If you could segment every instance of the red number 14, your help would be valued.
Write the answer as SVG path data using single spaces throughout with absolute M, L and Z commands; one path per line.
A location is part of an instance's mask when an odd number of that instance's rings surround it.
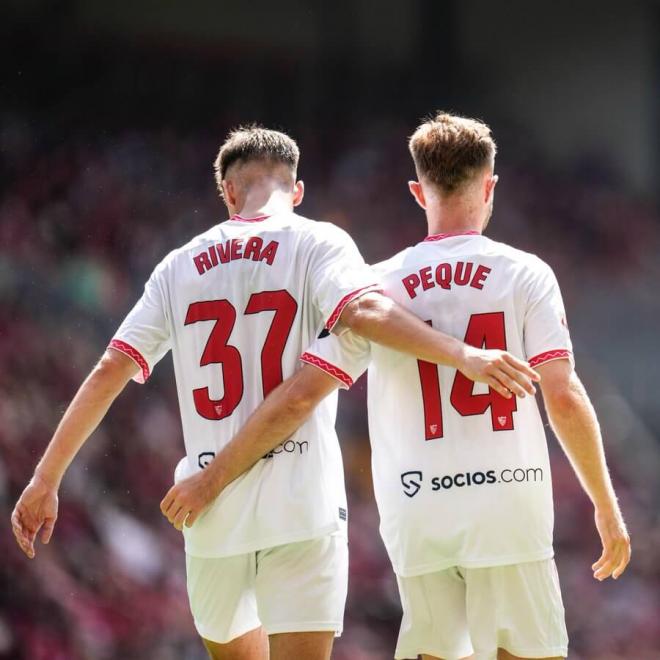
M 457 370 L 451 390 L 450 399 L 453 408 L 463 416 L 482 415 L 490 408 L 493 431 L 513 430 L 513 412 L 517 410 L 516 396 L 507 399 L 490 388 L 487 394 L 473 394 L 474 383 Z M 443 438 L 443 419 L 438 367 L 434 364 L 418 360 L 418 364 L 423 402 L 426 440 Z M 481 348 L 507 350 L 506 341 L 504 312 L 474 314 L 470 318 L 464 340 L 467 344 Z

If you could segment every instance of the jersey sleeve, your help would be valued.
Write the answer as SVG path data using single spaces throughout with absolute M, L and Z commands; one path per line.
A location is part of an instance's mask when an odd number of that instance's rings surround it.
M 370 342 L 348 330 L 339 336 L 332 334 L 316 339 L 313 343 L 300 357 L 301 361 L 312 365 L 324 371 L 338 380 L 344 390 L 350 388 L 368 367 L 371 355 Z
M 144 293 L 127 316 L 116 332 L 108 347 L 120 351 L 132 359 L 138 366 L 140 370 L 132 379 L 139 383 L 144 383 L 149 377 L 154 367 L 171 347 L 170 331 L 164 301 L 161 278 L 161 269 L 156 269 L 145 285 Z
M 369 292 L 382 290 L 377 278 L 365 263 L 357 247 L 348 234 L 339 228 L 328 223 L 324 223 L 323 236 L 315 247 L 310 270 L 310 281 L 312 298 L 323 316 L 325 329 L 331 332 L 337 323 L 345 306 L 356 298 Z
M 567 325 L 564 306 L 558 282 L 553 272 L 549 266 L 543 263 L 533 282 L 527 303 L 524 324 L 524 344 L 527 359 L 531 367 L 536 367 L 544 363 L 558 359 L 569 359 L 574 364 L 571 338 Z

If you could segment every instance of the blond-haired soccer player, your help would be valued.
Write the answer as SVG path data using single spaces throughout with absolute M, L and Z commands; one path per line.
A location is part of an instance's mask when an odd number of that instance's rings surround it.
M 375 491 L 381 519 L 381 531 L 398 580 L 404 613 L 395 658 L 479 658 L 561 658 L 567 655 L 567 635 L 552 546 L 553 512 L 550 469 L 545 434 L 535 398 L 507 399 L 491 388 L 474 385 L 454 368 L 430 364 L 347 333 L 317 340 L 304 356 L 306 362 L 329 365 L 346 384 L 360 375 L 369 362 L 369 418 Z M 608 473 L 598 422 L 586 392 L 574 369 L 572 348 L 559 287 L 550 267 L 537 257 L 482 236 L 492 213 L 496 177 L 494 173 L 495 144 L 488 127 L 479 121 L 442 113 L 420 125 L 409 142 L 419 180 L 408 184 L 416 202 L 426 211 L 428 238 L 376 267 L 388 295 L 435 328 L 475 346 L 510 351 L 540 371 L 542 392 L 551 424 L 595 510 L 595 523 L 604 551 L 592 567 L 595 579 L 619 578 L 630 559 L 630 542 Z M 272 394 L 218 458 L 213 468 L 216 490 L 220 490 L 282 434 L 290 433 L 316 402 L 295 375 Z M 196 508 L 200 502 L 187 490 L 174 493 L 186 507 Z M 319 370 L 319 383 L 328 377 Z
M 300 354 L 322 332 L 345 327 L 373 340 L 433 361 L 445 362 L 511 396 L 534 390 L 529 378 L 538 378 L 527 364 L 502 351 L 481 351 L 436 332 L 377 291 L 379 286 L 348 235 L 332 224 L 312 221 L 293 213 L 303 198 L 303 183 L 296 178 L 299 153 L 296 143 L 284 133 L 250 126 L 230 133 L 216 160 L 216 178 L 231 217 L 169 254 L 153 271 L 142 296 L 118 330 L 105 353 L 74 398 L 12 514 L 13 531 L 21 548 L 33 558 L 36 533 L 48 543 L 56 520 L 58 487 L 68 465 L 131 378 L 143 384 L 163 355 L 172 350 L 186 452 L 175 473 L 183 492 L 210 493 L 204 468 L 232 438 L 265 396 L 295 371 Z M 271 445 L 267 456 L 227 488 L 199 520 L 169 494 L 162 503 L 162 511 L 179 530 L 184 522 L 188 591 L 195 624 L 212 658 L 256 660 L 322 659 L 329 657 L 334 635 L 341 631 L 347 584 L 346 507 L 341 458 L 334 427 L 336 396 L 322 403 L 297 433 L 279 446 Z M 321 359 L 310 355 L 298 375 L 308 394 L 317 397 L 328 392 L 327 381 L 345 377 Z

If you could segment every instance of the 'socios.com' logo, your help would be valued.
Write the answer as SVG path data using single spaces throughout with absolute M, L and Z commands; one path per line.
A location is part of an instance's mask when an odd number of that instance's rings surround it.
M 265 455 L 263 458 L 272 458 L 280 454 L 292 454 L 301 455 L 306 454 L 309 450 L 309 441 L 296 441 L 289 439 L 276 447 Z
M 535 468 L 507 468 L 500 471 L 491 470 L 456 473 L 452 475 L 435 476 L 428 480 L 431 491 L 437 491 L 476 486 L 489 485 L 500 483 L 508 484 L 515 483 L 542 482 L 544 478 L 543 468 L 537 467 Z M 405 495 L 412 498 L 420 491 L 424 482 L 422 471 L 414 470 L 401 473 L 401 481 Z
M 281 454 L 292 454 L 301 455 L 306 454 L 309 450 L 309 441 L 295 441 L 290 439 L 276 447 L 261 458 L 265 459 L 272 458 Z M 203 452 L 198 455 L 198 466 L 202 469 L 206 468 L 211 463 L 215 457 L 215 452 Z

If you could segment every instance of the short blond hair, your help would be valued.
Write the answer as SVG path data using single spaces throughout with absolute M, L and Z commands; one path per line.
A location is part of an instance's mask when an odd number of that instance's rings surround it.
M 489 126 L 481 121 L 439 111 L 435 116 L 428 119 L 419 126 L 409 140 L 409 149 L 415 164 L 418 177 L 423 178 L 435 185 L 445 194 L 449 195 L 460 189 L 485 167 L 494 163 L 496 148 Z

